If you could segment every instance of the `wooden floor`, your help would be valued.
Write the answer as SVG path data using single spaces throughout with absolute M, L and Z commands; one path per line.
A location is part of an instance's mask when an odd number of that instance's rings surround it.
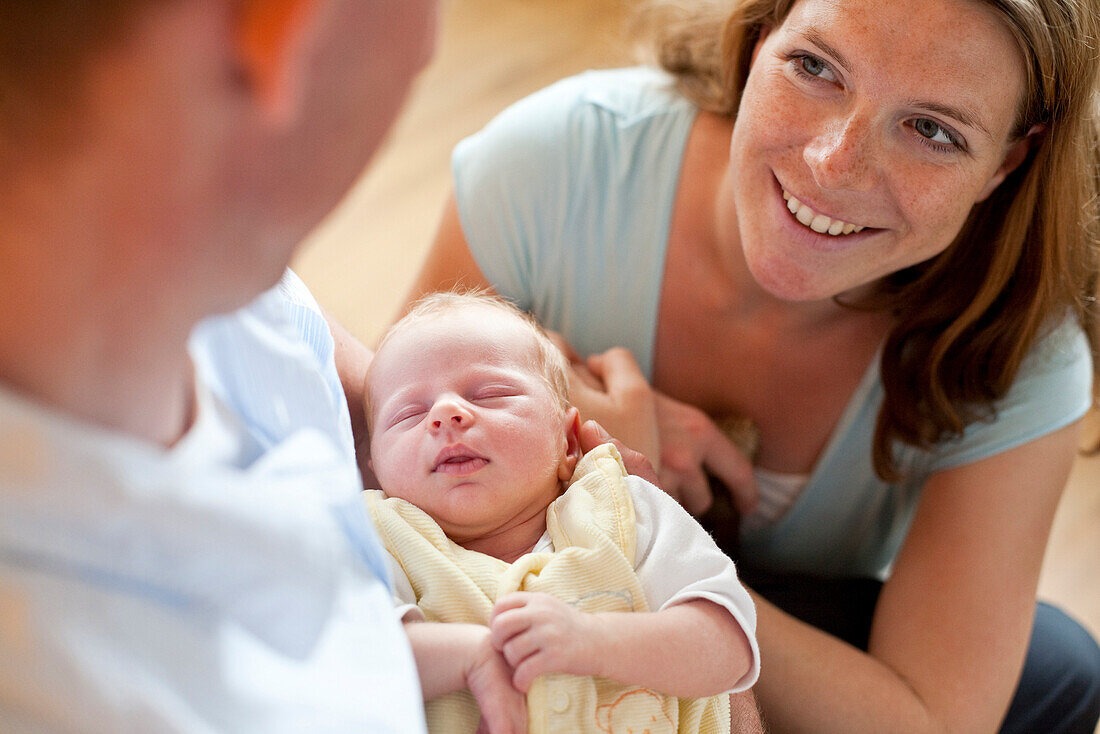
M 449 152 L 457 141 L 478 129 L 505 105 L 555 80 L 588 67 L 617 65 L 629 58 L 623 38 L 624 0 L 451 0 L 441 5 L 440 41 L 435 60 L 421 78 L 387 147 L 377 156 L 370 173 L 309 242 L 294 265 L 325 307 L 353 332 L 371 344 L 394 315 L 428 245 L 449 187 Z M 1078 461 L 1058 515 L 1040 586 L 1040 595 L 1061 605 L 1100 635 L 1100 458 Z

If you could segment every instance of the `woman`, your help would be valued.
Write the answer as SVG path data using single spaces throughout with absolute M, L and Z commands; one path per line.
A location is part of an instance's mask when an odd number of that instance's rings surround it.
M 709 505 L 706 472 L 724 480 L 747 513 L 741 535 L 741 566 L 766 594 L 757 597 L 763 672 L 756 690 L 766 717 L 777 732 L 994 731 L 1008 712 L 1003 731 L 1093 731 L 1100 706 L 1100 651 L 1086 633 L 1061 613 L 1034 600 L 1050 523 L 1078 444 L 1079 420 L 1091 405 L 1091 296 L 1096 276 L 1097 114 L 1097 0 L 911 0 L 742 0 L 705 2 L 661 18 L 661 60 L 672 76 L 644 69 L 593 72 L 562 82 L 514 106 L 454 152 L 455 193 L 413 295 L 457 282 L 490 286 L 521 304 L 587 356 L 623 345 L 637 360 L 654 391 L 624 390 L 624 352 L 613 350 L 586 363 L 607 391 L 578 378 L 574 392 L 582 411 L 641 448 L 657 433 L 664 487 L 697 513 Z M 738 415 L 752 419 L 760 437 L 752 471 L 710 421 Z M 815 624 L 805 624 L 763 598 L 769 595 Z

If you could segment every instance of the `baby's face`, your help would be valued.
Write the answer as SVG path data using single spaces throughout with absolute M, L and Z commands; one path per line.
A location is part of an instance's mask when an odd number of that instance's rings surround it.
M 392 336 L 375 358 L 368 386 L 373 414 L 371 442 L 372 468 L 387 496 L 403 498 L 430 514 L 453 541 L 461 543 L 499 533 L 542 512 L 559 494 L 561 480 L 569 478 L 575 459 L 569 456 L 569 438 L 574 428 L 576 409 L 562 410 L 549 386 L 536 369 L 536 343 L 529 329 L 520 320 L 488 306 L 460 307 L 406 326 Z

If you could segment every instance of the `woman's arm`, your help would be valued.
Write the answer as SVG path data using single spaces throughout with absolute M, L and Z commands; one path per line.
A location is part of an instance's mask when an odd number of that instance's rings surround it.
M 751 668 L 753 653 L 745 632 L 733 616 L 720 605 L 701 599 L 674 605 L 658 612 L 584 613 L 545 593 L 516 592 L 502 597 L 494 607 L 489 624 L 494 645 L 514 669 L 513 683 L 520 691 L 527 691 L 535 677 L 547 673 L 602 676 L 626 684 L 642 686 L 672 696 L 696 698 L 717 695 L 734 687 Z
M 461 225 L 455 196 L 453 192 L 448 198 L 434 239 L 424 262 L 407 296 L 405 306 L 428 293 L 457 287 L 486 289 L 492 291 L 492 286 L 485 277 L 472 254 Z
M 1075 424 L 999 455 L 933 476 L 924 489 L 910 532 L 879 598 L 866 654 L 789 616 L 757 597 L 758 639 L 766 663 L 756 690 L 770 724 L 778 732 L 938 732 L 993 732 L 1007 709 L 1021 669 L 1029 638 L 1039 572 L 1053 516 L 1075 454 L 1080 426 Z

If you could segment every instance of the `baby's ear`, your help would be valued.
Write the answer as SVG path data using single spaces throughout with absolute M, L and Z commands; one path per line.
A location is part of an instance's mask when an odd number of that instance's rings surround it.
M 580 428 L 579 411 L 574 407 L 569 407 L 565 412 L 564 420 L 565 430 L 566 449 L 559 465 L 558 476 L 561 481 L 565 482 L 572 478 L 573 472 L 581 456 L 579 433 Z

